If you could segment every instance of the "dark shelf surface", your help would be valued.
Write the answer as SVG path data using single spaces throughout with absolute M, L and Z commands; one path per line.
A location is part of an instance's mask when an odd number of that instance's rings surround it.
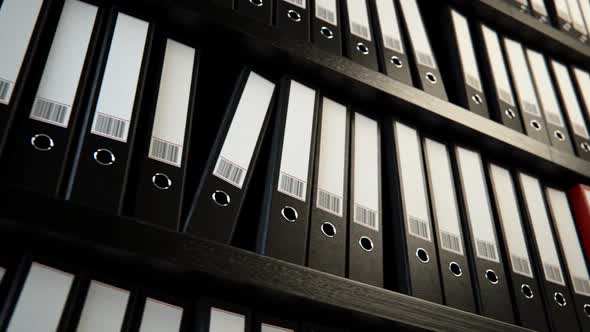
M 174 283 L 178 287 L 190 288 L 193 283 L 204 283 L 213 292 L 240 290 L 264 303 L 277 306 L 297 304 L 298 310 L 320 311 L 325 308 L 328 316 L 335 315 L 345 320 L 355 317 L 363 322 L 379 325 L 398 324 L 430 331 L 529 331 L 522 328 L 403 295 L 262 256 L 240 249 L 157 228 L 126 218 L 110 216 L 65 202 L 25 192 L 3 190 L 0 194 L 2 209 L 0 220 L 0 242 L 5 243 L 35 244 L 36 250 L 48 255 L 54 250 L 59 250 L 62 259 L 66 260 L 72 257 L 83 257 L 91 263 L 99 256 L 107 256 L 120 264 Z M 28 202 L 30 209 L 22 210 L 22 202 Z

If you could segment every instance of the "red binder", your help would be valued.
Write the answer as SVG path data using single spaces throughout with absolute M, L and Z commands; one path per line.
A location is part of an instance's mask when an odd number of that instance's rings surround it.
M 583 247 L 586 257 L 590 257 L 590 186 L 579 184 L 571 188 L 568 194 L 575 218 L 579 236 L 581 239 Z

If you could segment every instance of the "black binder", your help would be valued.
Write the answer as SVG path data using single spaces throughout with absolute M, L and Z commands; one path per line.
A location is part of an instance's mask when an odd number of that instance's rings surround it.
M 519 324 L 524 327 L 538 331 L 549 331 L 549 326 L 545 315 L 545 311 L 541 288 L 533 270 L 531 257 L 526 234 L 523 228 L 523 223 L 513 179 L 509 170 L 496 164 L 488 163 L 488 183 L 493 193 L 496 216 L 499 222 L 499 237 L 508 261 L 507 270 L 510 277 L 512 293 L 515 304 L 515 315 Z
M 378 287 L 383 287 L 383 249 L 381 169 L 380 129 L 377 121 L 359 113 L 355 112 L 351 122 L 351 161 L 349 217 L 348 252 L 348 278 Z
M 347 222 L 349 213 L 347 208 L 349 199 L 348 187 L 349 175 L 350 116 L 346 107 L 328 98 L 323 97 L 321 103 L 318 128 L 312 192 L 308 253 L 307 264 L 311 268 L 344 277 L 346 272 L 347 242 L 348 226 Z
M 204 298 L 206 299 L 200 299 L 197 303 L 197 325 L 196 332 L 220 332 L 229 330 L 233 331 L 250 332 L 252 331 L 253 319 L 251 310 L 247 308 L 237 305 L 223 302 L 218 300 Z
M 377 48 L 372 26 L 372 19 L 367 0 L 345 0 L 342 2 L 345 14 L 344 27 L 344 38 L 347 56 L 354 61 L 372 70 L 379 71 L 379 67 L 377 53 Z
M 192 47 L 183 44 L 171 39 L 162 40 L 164 45 L 163 52 L 163 63 L 159 63 L 157 73 L 159 83 L 154 91 L 155 103 L 149 107 L 156 110 L 151 122 L 151 130 L 143 138 L 146 143 L 141 155 L 136 176 L 137 180 L 137 186 L 134 204 L 134 216 L 146 221 L 174 230 L 180 229 L 180 219 L 182 215 L 187 167 L 188 152 L 190 148 L 192 121 L 195 105 L 198 69 L 199 65 L 199 51 Z
M 257 242 L 257 252 L 272 257 L 304 266 L 306 261 L 311 200 L 311 181 L 313 177 L 314 153 L 319 95 L 317 91 L 291 79 L 283 79 L 281 85 L 270 156 L 268 163 L 266 184 L 261 211 L 261 217 Z
M 77 203 L 120 214 L 130 169 L 130 162 L 135 139 L 136 127 L 145 85 L 145 76 L 149 67 L 153 30 L 153 25 L 145 21 L 114 10 L 107 24 L 108 33 L 102 46 L 102 53 L 99 57 L 100 66 L 93 84 L 90 106 L 86 111 L 81 136 L 78 145 L 66 198 Z
M 236 0 L 235 4 L 237 12 L 243 15 L 251 18 L 260 22 L 268 25 L 272 25 L 273 13 L 273 0 Z
M 59 195 L 68 164 L 68 158 L 73 142 L 76 137 L 76 126 L 79 115 L 85 110 L 93 67 L 95 63 L 104 11 L 96 6 L 80 1 L 68 1 L 64 5 L 48 56 L 38 83 L 34 91 L 34 98 L 26 102 L 21 102 L 22 110 L 16 116 L 12 132 L 5 150 L 3 167 L 9 176 L 5 178 L 8 182 L 53 196 Z
M 509 323 L 514 323 L 514 314 L 512 308 L 512 303 L 502 257 L 498 245 L 498 239 L 482 162 L 480 153 L 463 147 L 456 146 L 455 151 L 456 172 L 460 185 L 459 196 L 460 206 L 464 216 L 467 242 L 470 242 L 471 250 L 470 262 L 475 276 L 475 281 L 479 310 L 482 315 Z
M 572 128 L 572 132 L 577 133 L 577 139 L 573 143 L 577 154 L 585 156 L 590 155 L 590 138 L 585 138 L 585 132 L 581 124 L 590 123 L 590 117 L 588 116 L 590 113 L 590 75 L 588 72 L 577 67 L 572 67 L 573 77 L 575 81 L 574 88 L 577 93 L 579 104 L 582 108 L 587 116 L 582 118 L 582 122 L 577 121 L 579 124 Z M 587 160 L 584 156 L 583 158 Z
M 268 121 L 274 102 L 275 84 L 262 77 L 249 69 L 245 69 L 241 74 L 225 114 L 224 119 L 209 157 L 192 203 L 184 229 L 186 232 L 223 243 L 229 243 L 232 238 L 252 176 L 251 170 L 256 166 L 261 146 L 261 143 L 268 126 Z
M 313 15 L 311 19 L 311 38 L 314 45 L 325 51 L 337 56 L 341 56 L 343 51 L 342 30 L 342 23 L 340 19 L 341 15 L 341 8 L 340 1 L 336 0 L 314 0 Z
M 311 8 L 310 10 L 311 1 L 307 0 L 277 0 L 277 4 L 276 25 L 289 40 L 295 40 L 310 41 L 310 16 Z

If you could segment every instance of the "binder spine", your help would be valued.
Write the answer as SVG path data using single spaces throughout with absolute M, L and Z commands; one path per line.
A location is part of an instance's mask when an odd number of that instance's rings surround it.
M 532 15 L 536 18 L 542 23 L 546 24 L 550 24 L 549 15 L 546 5 L 544 0 L 531 0 L 531 7 Z
M 237 2 L 235 4 L 237 12 L 243 15 L 251 18 L 267 25 L 273 25 L 273 0 L 234 0 Z
M 345 27 L 346 53 L 349 58 L 362 65 L 375 71 L 379 71 L 379 65 L 375 40 L 372 25 L 372 18 L 369 11 L 367 0 L 346 0 L 342 2 L 345 15 L 344 23 Z
M 315 0 L 313 3 L 313 7 L 311 21 L 311 38 L 314 45 L 336 56 L 341 56 L 343 51 L 342 39 L 343 39 L 342 33 L 341 10 L 340 1 L 336 0 Z
M 310 19 L 310 0 L 277 0 L 277 13 L 276 20 L 278 28 L 281 29 L 290 40 L 296 40 L 309 41 Z

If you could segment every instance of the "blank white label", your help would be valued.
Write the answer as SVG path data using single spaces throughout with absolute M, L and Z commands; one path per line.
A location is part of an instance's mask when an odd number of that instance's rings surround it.
M 544 0 L 531 0 L 533 10 L 537 13 L 543 16 L 548 16 L 548 13 Z
M 306 7 L 306 0 L 282 0 L 289 3 L 290 3 L 299 7 L 303 9 L 307 8 Z
M 7 329 L 8 332 L 35 332 L 56 331 L 60 321 L 74 277 L 70 274 L 35 262 L 33 262 L 29 271 L 22 289 L 17 303 Z
M 98 8 L 87 3 L 76 0 L 66 0 L 56 31 L 30 115 L 30 118 L 58 126 L 67 128 L 72 108 L 74 103 L 94 26 Z
M 479 92 L 483 92 L 479 71 L 472 40 L 467 19 L 465 17 L 452 9 L 451 13 L 454 27 L 454 31 L 457 42 L 460 55 L 460 59 L 463 69 L 464 78 L 467 84 Z
M 368 41 L 372 40 L 371 36 L 370 23 L 368 14 L 368 10 L 366 0 L 346 0 L 347 6 L 348 11 L 347 11 L 351 33 L 355 35 Z
M 353 199 L 354 205 L 353 218 L 354 222 L 377 231 L 379 231 L 380 195 L 380 184 L 381 179 L 380 170 L 380 140 L 379 127 L 377 121 L 355 112 L 354 137 L 353 136 L 354 151 L 354 169 L 353 180 L 354 186 Z
M 286 328 L 276 326 L 264 323 L 262 323 L 261 326 L 261 332 L 294 332 L 294 330 Z
M 550 209 L 557 230 L 557 234 L 562 247 L 565 259 L 569 272 L 572 284 L 575 292 L 586 296 L 590 296 L 590 277 L 584 256 L 577 233 L 574 219 L 571 212 L 566 193 L 552 188 L 546 188 L 546 191 Z
M 564 127 L 564 124 L 560 106 L 556 95 L 556 91 L 553 85 L 545 59 L 543 55 L 533 50 L 527 49 L 527 55 L 530 63 L 533 76 L 537 89 L 540 102 L 546 118 L 547 122 L 559 127 Z
M 567 0 L 553 0 L 556 7 L 557 13 L 559 18 L 567 22 L 572 22 L 572 18 L 570 14 L 567 2 Z
M 401 35 L 398 18 L 395 6 L 393 0 L 377 0 L 375 1 L 378 17 L 384 47 L 399 53 L 404 53 L 403 45 Z
M 493 218 L 481 159 L 479 153 L 463 148 L 457 148 L 456 153 L 463 193 L 466 205 L 468 220 L 476 249 L 477 257 L 487 260 L 496 262 L 500 261 Z
M 182 308 L 175 306 L 149 298 L 148 298 L 145 305 L 139 332 L 177 332 L 180 330 L 183 312 Z
M 501 100 L 513 107 L 516 106 L 510 82 L 505 60 L 502 51 L 497 33 L 486 26 L 482 24 L 482 30 L 488 57 L 490 64 L 497 94 Z
M 461 223 L 455 189 L 449 153 L 445 145 L 436 141 L 430 139 L 426 139 L 424 145 L 428 177 L 432 194 L 431 197 L 433 208 L 439 231 L 439 244 L 442 249 L 458 254 L 463 255 L 463 241 L 461 229 Z
M 0 6 L 0 43 L 2 50 L 0 53 L 0 104 L 9 105 L 14 87 L 16 83 L 37 20 L 44 0 L 4 0 Z
M 567 3 L 569 8 L 572 21 L 574 29 L 579 32 L 585 35 L 588 35 L 585 24 L 581 9 L 578 3 L 580 1 L 578 0 L 567 0 Z M 581 2 L 587 1 L 585 0 L 581 0 Z
M 315 16 L 320 19 L 335 26 L 339 25 L 338 24 L 337 5 L 337 0 L 315 0 Z
M 517 198 L 512 177 L 510 173 L 507 169 L 491 164 L 490 167 L 490 176 L 493 186 L 494 195 L 500 219 L 500 223 L 508 249 L 508 254 L 510 258 L 513 272 L 533 278 L 533 271 L 531 265 L 530 258 L 523 229 L 522 219 L 518 205 L 518 198 Z
M 179 167 L 181 166 L 186 128 L 191 92 L 195 54 L 195 49 L 170 39 L 167 40 L 163 68 L 160 83 L 157 103 L 151 137 L 151 142 L 148 156 L 153 159 Z
M 551 229 L 550 222 L 545 205 L 541 187 L 539 180 L 523 173 L 519 173 L 519 180 L 523 193 L 527 210 L 531 220 L 531 224 L 539 252 L 546 280 L 561 285 L 565 285 L 561 265 L 556 247 L 554 235 Z
M 574 73 L 576 80 L 578 84 L 579 90 L 581 93 L 581 98 L 584 103 L 586 112 L 590 116 L 588 112 L 590 109 L 590 74 L 587 72 L 576 67 L 574 67 Z
M 305 202 L 307 191 L 307 185 L 309 174 L 309 161 L 311 153 L 311 143 L 313 132 L 315 109 L 316 91 L 295 81 L 291 81 L 285 126 L 283 134 L 283 141 L 278 186 L 278 191 Z
M 429 206 L 426 185 L 425 175 L 423 166 L 420 139 L 416 130 L 400 123 L 396 122 L 393 125 L 398 166 L 402 198 L 404 208 L 406 227 L 409 234 L 427 241 L 431 242 L 431 222 L 429 214 Z
M 128 134 L 136 97 L 137 89 L 149 26 L 147 22 L 122 13 L 118 13 L 104 74 L 101 85 L 91 132 L 95 134 L 123 142 L 127 142 Z
M 267 113 L 269 109 L 275 87 L 275 84 L 265 79 L 254 72 L 250 72 L 228 131 L 226 136 L 213 173 L 214 175 L 235 186 L 241 189 L 245 180 L 252 157 L 260 136 L 262 127 Z
M 436 62 L 431 47 L 416 0 L 405 0 L 400 2 L 403 14 L 408 30 L 411 42 L 418 61 L 421 65 L 436 69 Z
M 590 138 L 583 115 L 580 104 L 579 104 L 570 75 L 566 66 L 552 59 L 551 63 L 556 77 L 558 87 L 561 93 L 565 105 L 565 109 L 568 115 L 569 120 L 575 134 L 586 139 Z
M 212 307 L 210 313 L 209 332 L 245 332 L 246 328 L 245 326 L 246 322 L 245 316 L 240 314 Z
M 579 1 L 581 11 L 587 28 L 590 27 L 590 1 L 580 0 L 582 1 Z
M 345 185 L 345 172 L 347 168 L 346 159 L 347 149 L 346 142 L 348 113 L 346 107 L 327 98 L 323 98 L 320 138 L 320 148 L 318 174 L 318 180 L 317 207 L 321 209 L 337 216 L 342 217 L 343 213 L 343 201 Z
M 513 75 L 515 85 L 518 92 L 519 101 L 521 110 L 535 116 L 540 117 L 541 115 L 537 98 L 533 84 L 531 74 L 527 63 L 522 45 L 516 41 L 506 38 L 504 38 L 510 69 Z
M 83 307 L 79 323 L 77 329 L 78 332 L 111 332 L 120 331 L 122 327 L 129 298 L 129 291 L 121 289 L 92 280 L 90 285 Z

